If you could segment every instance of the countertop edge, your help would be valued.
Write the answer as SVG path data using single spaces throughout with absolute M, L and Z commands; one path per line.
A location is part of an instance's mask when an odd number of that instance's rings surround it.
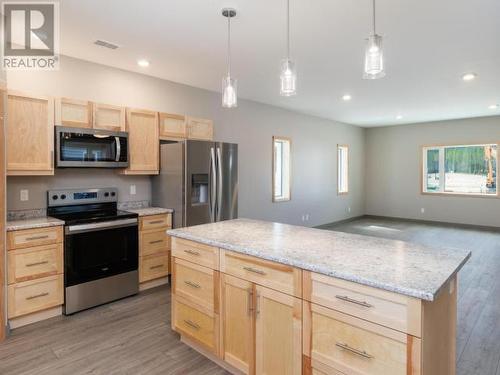
M 7 221 L 5 227 L 7 232 L 22 230 L 42 228 L 53 227 L 58 226 L 62 226 L 66 223 L 61 220 L 55 218 L 47 217 L 50 221 L 44 222 L 34 222 L 30 223 L 29 220 L 36 220 L 36 218 L 27 219 L 23 220 Z M 27 223 L 23 223 L 24 220 Z

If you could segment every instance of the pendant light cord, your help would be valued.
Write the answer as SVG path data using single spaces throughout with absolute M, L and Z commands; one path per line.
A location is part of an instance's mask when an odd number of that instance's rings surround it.
M 230 23 L 231 17 L 229 14 L 228 21 L 228 38 L 227 42 L 228 44 L 227 48 L 228 52 L 227 60 L 228 70 L 228 77 L 232 76 L 231 75 L 231 47 L 230 43 L 231 41 L 230 32 L 231 34 Z
M 375 1 L 377 0 L 373 0 L 373 35 L 376 35 L 376 6 Z
M 287 1 L 287 58 L 289 61 L 290 57 L 290 4 L 289 6 L 290 1 L 288 0 Z

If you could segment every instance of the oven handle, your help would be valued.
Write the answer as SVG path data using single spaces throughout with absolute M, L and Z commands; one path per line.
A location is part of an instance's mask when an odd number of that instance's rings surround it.
M 65 229 L 65 234 L 69 235 L 79 233 L 90 232 L 111 229 L 124 227 L 137 226 L 138 222 L 137 218 L 129 218 L 131 219 L 126 219 L 110 221 L 102 222 L 87 224 L 82 224 L 66 226 Z

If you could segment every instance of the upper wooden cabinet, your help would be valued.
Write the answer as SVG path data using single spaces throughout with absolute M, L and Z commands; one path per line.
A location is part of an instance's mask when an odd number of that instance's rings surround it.
M 7 175 L 53 175 L 54 171 L 53 164 L 54 116 L 54 102 L 53 98 L 41 96 L 35 96 L 9 91 L 7 96 L 8 106 L 8 112 L 6 129 L 7 141 Z
M 201 140 L 213 140 L 213 121 L 211 120 L 196 118 L 187 116 L 186 121 L 186 134 L 188 139 Z
M 174 139 L 186 139 L 186 119 L 184 115 L 169 114 L 165 113 L 159 113 L 159 125 L 160 139 L 167 139 L 165 140 Z
M 126 111 L 124 107 L 112 105 L 95 103 L 93 105 L 93 128 L 97 129 L 101 129 L 115 131 L 125 131 L 126 125 L 126 120 L 125 115 Z
M 145 110 L 135 109 L 128 108 L 127 111 L 127 125 L 126 129 L 129 134 L 129 167 L 122 172 L 125 174 L 157 174 L 159 171 L 159 147 L 158 114 L 159 113 Z
M 86 128 L 92 128 L 92 103 L 89 101 L 77 100 L 66 98 L 57 98 L 55 101 L 55 124 L 59 126 Z

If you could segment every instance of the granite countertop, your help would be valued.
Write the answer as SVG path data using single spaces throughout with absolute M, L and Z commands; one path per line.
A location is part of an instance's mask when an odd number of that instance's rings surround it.
M 126 211 L 134 213 L 136 213 L 140 216 L 145 216 L 161 214 L 168 213 L 173 213 L 174 210 L 169 208 L 149 207 L 145 208 L 136 208 L 126 209 Z
M 166 231 L 169 235 L 195 241 L 249 255 L 373 287 L 429 301 L 433 301 L 442 288 L 461 268 L 471 255 L 470 251 L 437 247 L 427 247 L 407 242 L 360 235 L 245 219 L 232 220 Z
M 47 216 L 43 217 L 29 218 L 24 219 L 9 221 L 6 222 L 6 230 L 11 231 L 27 229 L 40 228 L 56 226 L 60 226 L 64 225 L 64 221 L 54 218 Z

